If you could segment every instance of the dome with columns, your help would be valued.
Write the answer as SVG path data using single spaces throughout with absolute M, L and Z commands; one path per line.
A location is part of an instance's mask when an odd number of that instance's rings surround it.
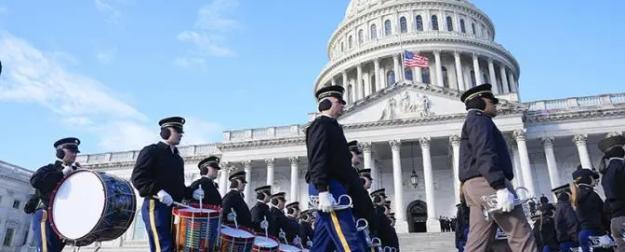
M 515 57 L 501 45 L 495 42 L 495 31 L 493 23 L 487 15 L 469 2 L 464 0 L 351 0 L 347 9 L 345 17 L 331 37 L 328 44 L 328 53 L 329 61 L 317 78 L 314 88 L 316 90 L 324 86 L 339 85 L 346 89 L 346 101 L 351 104 L 364 99 L 388 87 L 401 83 L 429 85 L 460 92 L 479 84 L 487 82 L 493 84 L 495 93 L 501 98 L 512 101 L 518 101 L 518 81 L 520 69 Z M 407 68 L 402 65 L 402 56 L 405 50 L 428 58 L 428 67 Z

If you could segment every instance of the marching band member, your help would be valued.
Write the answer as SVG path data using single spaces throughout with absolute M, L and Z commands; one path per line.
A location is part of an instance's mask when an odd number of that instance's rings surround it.
M 305 177 L 309 187 L 309 195 L 314 199 L 318 199 L 318 213 L 315 225 L 312 251 L 330 251 L 334 249 L 340 252 L 345 251 L 361 251 L 365 249 L 357 233 L 352 209 L 335 210 L 339 196 L 347 194 L 350 186 L 359 181 L 358 175 L 351 166 L 350 154 L 343 130 L 336 120 L 343 112 L 345 102 L 343 98 L 344 89 L 340 86 L 329 86 L 319 89 L 316 93 L 320 115 L 314 120 L 306 130 L 306 139 L 307 155 L 309 167 Z
M 312 228 L 312 219 L 313 219 L 312 215 L 314 214 L 312 210 L 305 210 L 300 213 L 299 220 L 299 236 L 301 239 L 302 245 L 306 248 L 310 248 L 312 243 L 313 234 L 314 232 Z
M 513 178 L 512 165 L 506 143 L 501 133 L 491 119 L 497 115 L 496 106 L 498 100 L 492 93 L 490 84 L 483 84 L 467 90 L 461 97 L 461 101 L 465 104 L 468 111 L 461 133 L 460 160 L 460 171 L 459 178 L 463 185 L 463 193 L 470 210 L 470 225 L 466 251 L 484 251 L 488 246 L 494 235 L 496 222 L 509 237 L 508 241 L 513 251 L 537 251 L 535 241 L 531 234 L 531 229 L 524 215 L 522 208 L 514 205 L 514 191 L 510 182 Z M 482 210 L 482 196 L 492 195 L 497 194 L 499 213 L 492 214 L 493 218 L 485 219 Z
M 603 208 L 604 204 L 599 195 L 594 190 L 595 182 L 600 176 L 591 169 L 579 168 L 572 175 L 574 180 L 571 189 L 572 194 L 571 199 L 576 211 L 576 215 L 579 223 L 580 229 L 578 236 L 579 244 L 583 251 L 586 252 L 591 251 L 591 242 L 589 239 L 590 236 L 600 236 L 605 234 L 602 222 Z
M 249 209 L 244 200 L 243 192 L 247 183 L 245 179 L 246 171 L 238 171 L 229 176 L 230 186 L 230 191 L 223 197 L 222 206 L 223 204 L 222 222 L 229 224 L 235 224 L 234 221 L 236 218 L 236 225 L 248 228 L 253 228 L 252 223 L 251 214 Z
M 271 194 L 271 185 L 265 185 L 255 189 L 257 202 L 251 209 L 251 212 L 253 227 L 256 232 L 265 233 L 265 228 L 268 228 L 270 219 L 269 208 L 267 204 L 269 202 Z
M 369 181 L 368 186 L 370 188 L 371 175 L 370 174 L 370 169 L 358 170 L 358 166 L 362 163 L 362 152 L 356 140 L 348 142 L 348 146 L 351 156 L 351 163 L 354 170 L 359 178 L 358 183 L 352 183 L 348 188 L 348 194 L 352 196 L 353 206 L 353 213 L 356 219 L 365 219 L 368 224 L 369 233 L 375 233 L 377 228 L 377 223 L 374 218 L 374 206 L 367 191 L 367 181 Z M 358 234 L 365 249 L 370 246 L 367 243 L 365 233 L 361 232 Z
M 362 184 L 365 190 L 370 190 L 371 188 L 372 183 L 373 179 L 371 173 L 371 169 L 360 169 L 359 172 L 359 176 Z M 370 202 L 371 199 L 368 197 Z
M 571 248 L 577 247 L 577 232 L 578 228 L 576 214 L 571 204 L 570 197 L 570 188 L 568 184 L 552 189 L 557 198 L 557 203 L 555 208 L 554 219 L 557 240 L 559 244 L 560 251 L 571 251 Z
M 172 203 L 181 201 L 185 198 L 194 198 L 198 200 L 204 197 L 203 191 L 199 188 L 193 191 L 186 187 L 184 182 L 184 162 L 176 147 L 180 142 L 183 135 L 183 126 L 186 120 L 181 117 L 170 117 L 158 121 L 161 128 L 160 135 L 163 141 L 143 147 L 138 156 L 131 177 L 132 183 L 144 200 L 141 210 L 141 214 L 146 227 L 151 251 L 175 251 L 172 232 Z
M 604 138 L 599 144 L 599 148 L 604 154 L 600 170 L 602 174 L 601 184 L 606 196 L 606 202 L 611 210 L 610 226 L 612 237 L 614 237 L 617 244 L 616 251 L 622 252 L 625 251 L 625 241 L 624 237 L 625 221 L 625 163 L 624 161 L 625 151 L 622 146 L 625 145 L 625 137 L 621 135 Z
M 395 248 L 399 251 L 399 244 L 397 236 L 395 231 L 391 224 L 390 218 L 387 216 L 390 212 L 389 208 L 386 205 L 386 198 L 385 189 L 381 188 L 372 192 L 371 195 L 373 202 L 376 206 L 374 212 L 375 220 L 378 226 L 375 236 L 380 239 L 383 247 L 388 247 Z
M 300 227 L 299 221 L 300 211 L 299 206 L 299 202 L 295 201 L 297 202 L 292 202 L 286 205 L 285 204 L 287 223 L 287 227 L 285 231 L 287 236 L 287 239 L 291 244 L 299 246 L 301 242 L 303 246 L 301 235 L 299 237 L 299 225 Z M 294 239 L 297 237 L 299 240 Z
M 280 239 L 280 243 L 285 241 L 280 236 L 280 232 L 282 231 L 286 233 L 291 231 L 289 228 L 289 221 L 285 215 L 283 211 L 284 210 L 286 201 L 285 196 L 285 192 L 279 192 L 272 195 L 270 199 L 270 210 L 269 217 L 270 215 L 269 226 L 269 234 Z
M 200 171 L 201 178 L 195 181 L 189 186 L 190 190 L 194 191 L 200 188 L 204 191 L 204 196 L 201 201 L 202 204 L 212 205 L 221 207 L 222 203 L 222 198 L 218 190 L 218 184 L 214 181 L 217 177 L 219 170 L 221 169 L 219 165 L 220 159 L 215 156 L 209 156 L 198 163 L 198 167 Z M 199 201 L 194 199 L 193 202 L 201 203 Z
M 58 140 L 54 144 L 57 159 L 54 164 L 49 164 L 40 168 L 31 176 L 30 183 L 34 187 L 37 200 L 33 200 L 29 207 L 31 209 L 24 209 L 28 212 L 35 212 L 32 226 L 37 244 L 38 251 L 49 252 L 56 252 L 60 251 L 64 248 L 65 243 L 52 229 L 49 219 L 48 209 L 50 197 L 52 192 L 61 180 L 80 167 L 75 161 L 77 154 L 80 153 L 78 147 L 80 144 L 80 140 L 76 138 L 71 137 Z

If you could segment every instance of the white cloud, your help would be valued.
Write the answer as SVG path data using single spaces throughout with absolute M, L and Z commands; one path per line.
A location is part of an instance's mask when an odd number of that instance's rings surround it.
M 110 48 L 112 49 L 98 50 L 96 51 L 95 56 L 98 61 L 103 64 L 108 64 L 112 63 L 115 59 L 117 53 L 117 49 L 115 48 Z
M 207 65 L 206 59 L 197 57 L 190 56 L 188 57 L 179 57 L 174 60 L 174 65 L 175 65 L 182 68 L 189 68 L 196 67 L 202 70 L 206 69 Z
M 194 56 L 185 56 L 179 57 L 174 60 L 174 64 L 181 67 L 185 67 L 196 66 L 205 67 L 206 60 L 200 61 L 199 58 L 216 57 L 231 57 L 237 54 L 227 46 L 226 34 L 239 27 L 239 23 L 230 16 L 236 9 L 239 5 L 239 0 L 214 0 L 211 2 L 201 7 L 198 11 L 198 15 L 193 29 L 180 32 L 176 37 L 180 42 L 191 44 L 194 49 L 186 54 Z
M 122 14 L 120 10 L 114 7 L 114 2 L 117 2 L 114 0 L 94 0 L 94 3 L 96 7 L 99 11 L 105 15 L 107 23 L 108 22 L 118 24 L 121 20 Z

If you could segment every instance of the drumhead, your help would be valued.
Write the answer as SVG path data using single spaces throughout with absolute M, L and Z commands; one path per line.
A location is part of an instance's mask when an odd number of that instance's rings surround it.
M 256 236 L 254 241 L 254 245 L 258 247 L 265 248 L 271 248 L 278 247 L 279 245 L 279 243 L 273 239 L 263 236 Z
M 254 235 L 251 233 L 247 231 L 226 226 L 222 226 L 221 233 L 227 235 L 231 237 L 243 238 L 245 239 L 250 238 L 254 238 Z
M 279 246 L 279 250 L 281 251 L 288 252 L 300 252 L 301 250 L 300 248 L 290 245 L 281 243 Z
M 220 212 L 210 209 L 188 208 L 174 208 L 173 213 L 175 215 L 183 217 L 193 217 L 197 218 L 214 217 L 219 217 L 220 213 Z
M 52 220 L 58 233 L 68 239 L 75 240 L 79 239 L 89 234 L 98 223 L 104 210 L 105 200 L 105 195 L 104 186 L 101 180 L 95 173 L 88 171 L 79 171 L 72 174 L 65 179 L 58 188 L 52 200 Z

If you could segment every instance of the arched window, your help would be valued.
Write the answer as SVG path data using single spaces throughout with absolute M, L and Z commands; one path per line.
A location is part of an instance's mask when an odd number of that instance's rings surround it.
M 389 86 L 395 83 L 395 76 L 394 71 L 391 70 L 387 72 L 387 77 L 386 75 L 387 82 L 387 86 Z
M 475 35 L 476 35 L 476 28 L 475 23 L 473 23 L 471 24 L 472 28 L 472 34 Z
M 392 27 L 391 22 L 390 20 L 386 20 L 384 23 L 384 31 L 386 36 L 388 36 L 392 34 Z
M 449 87 L 449 84 L 448 71 L 446 67 L 442 66 L 442 70 L 443 86 L 445 87 Z
M 417 15 L 416 18 L 416 30 L 419 31 L 423 31 L 423 21 L 421 15 Z
M 407 22 L 405 17 L 401 17 L 400 20 L 400 32 L 402 33 L 406 33 L 407 31 Z
M 432 15 L 431 19 L 432 23 L 432 30 L 434 30 L 438 31 L 439 29 L 438 24 L 438 20 L 436 15 Z
M 348 47 L 350 50 L 353 46 L 353 37 L 350 35 L 348 38 Z
M 363 37 L 364 32 L 361 28 L 358 32 L 358 43 L 361 44 L 362 44 L 363 40 L 364 42 L 364 37 Z
M 473 87 L 477 85 L 476 83 L 475 74 L 474 70 L 471 70 L 470 73 L 471 83 L 471 87 Z
M 373 40 L 377 39 L 377 29 L 375 24 L 372 24 L 370 27 L 370 39 Z
M 371 93 L 375 93 L 377 91 L 376 88 L 376 75 L 371 75 L 370 77 Z
M 340 45 L 341 51 L 342 53 L 344 50 L 344 42 L 341 42 L 341 47 Z
M 462 33 L 466 33 L 465 23 L 463 19 L 460 20 L 460 25 L 461 31 Z
M 430 71 L 428 67 L 424 68 L 422 68 L 422 79 L 423 83 L 431 84 L 430 73 Z
M 413 74 L 412 69 L 408 68 L 406 68 L 405 71 L 405 76 L 406 80 L 413 80 L 414 78 L 413 79 Z
M 453 31 L 453 21 L 451 17 L 449 16 L 448 15 L 446 19 L 447 25 L 447 30 L 449 31 Z

